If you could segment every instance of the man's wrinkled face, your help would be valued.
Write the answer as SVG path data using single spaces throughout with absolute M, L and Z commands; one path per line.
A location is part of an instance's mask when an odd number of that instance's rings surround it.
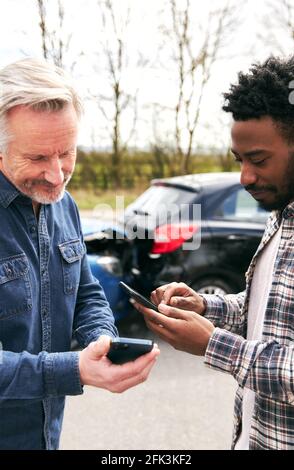
M 232 151 L 236 159 L 241 164 L 241 183 L 244 187 L 259 203 L 264 208 L 268 210 L 282 209 L 290 202 L 294 200 L 294 146 L 288 144 L 278 128 L 270 117 L 265 117 L 258 119 L 253 119 L 246 121 L 235 121 L 232 127 Z
M 7 117 L 8 134 L 12 136 L 5 153 L 0 154 L 0 169 L 16 188 L 36 202 L 46 204 L 56 202 L 63 197 L 65 187 L 73 173 L 76 157 L 76 148 L 78 128 L 78 119 L 72 104 L 61 110 L 52 112 L 34 110 L 24 106 L 17 106 L 11 109 Z

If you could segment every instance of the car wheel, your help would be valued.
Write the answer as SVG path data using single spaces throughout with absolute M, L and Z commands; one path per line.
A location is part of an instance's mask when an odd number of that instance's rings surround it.
M 195 291 L 201 294 L 214 294 L 223 295 L 230 294 L 235 292 L 235 289 L 229 284 L 221 279 L 215 278 L 205 278 L 194 282 L 191 286 Z

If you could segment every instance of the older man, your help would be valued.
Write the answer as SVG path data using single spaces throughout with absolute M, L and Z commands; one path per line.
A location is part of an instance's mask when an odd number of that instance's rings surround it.
M 117 335 L 112 314 L 101 287 L 92 277 L 87 260 L 76 203 L 64 189 L 74 170 L 79 119 L 82 111 L 80 99 L 63 71 L 45 63 L 26 58 L 0 70 L 0 338 L 2 349 L 0 369 L 0 449 L 57 449 L 61 428 L 65 395 L 82 394 L 82 385 L 91 385 L 119 393 L 147 378 L 159 352 L 157 348 L 133 362 L 117 367 L 106 358 L 111 338 Z M 80 352 L 69 352 L 73 332 L 84 349 Z

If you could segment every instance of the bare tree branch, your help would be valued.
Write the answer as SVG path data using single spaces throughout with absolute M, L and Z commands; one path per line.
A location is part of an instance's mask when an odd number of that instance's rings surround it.
M 258 36 L 261 41 L 272 49 L 277 49 L 280 54 L 289 54 L 291 50 L 289 52 L 289 47 L 285 45 L 285 41 L 281 40 L 281 35 L 283 38 L 287 37 L 290 45 L 292 41 L 292 48 L 294 44 L 294 0 L 268 0 L 266 4 L 267 8 L 267 13 L 262 22 L 264 26 L 264 31 L 260 32 Z
M 124 77 L 127 71 L 129 58 L 128 41 L 128 30 L 130 23 L 130 7 L 128 6 L 125 11 L 123 16 L 118 14 L 115 3 L 111 0 L 105 0 L 97 3 L 99 7 L 102 24 L 105 32 L 105 36 L 102 49 L 106 64 L 110 93 L 97 96 L 91 94 L 97 101 L 98 106 L 105 119 L 106 126 L 110 129 L 112 148 L 112 166 L 113 180 L 116 187 L 120 187 L 122 183 L 121 179 L 122 175 L 121 171 L 123 154 L 127 151 L 128 146 L 135 133 L 138 114 L 138 89 L 131 93 L 126 91 L 124 81 Z M 125 114 L 131 115 L 131 120 L 128 131 L 128 136 L 122 139 L 122 125 Z M 142 68 L 147 62 L 141 54 L 138 54 L 137 67 Z M 111 109 L 111 114 L 104 109 L 103 102 L 107 104 L 107 108 Z
M 40 20 L 39 19 L 39 24 L 41 31 L 42 49 L 44 58 L 47 59 L 48 55 L 47 44 L 47 32 L 46 17 L 46 13 L 45 4 L 44 0 L 37 0 L 39 12 L 39 16 Z
M 138 105 L 137 101 L 138 97 L 138 91 L 139 93 L 138 87 L 137 89 L 133 97 L 132 96 L 133 104 L 133 118 L 131 128 L 128 136 L 123 147 L 123 152 L 126 152 L 129 144 L 131 140 L 135 134 L 138 116 Z M 129 99 L 128 102 L 130 101 Z
M 50 60 L 56 65 L 65 68 L 65 63 L 70 47 L 73 34 L 72 32 L 66 33 L 65 23 L 66 15 L 63 0 L 58 0 L 37 0 L 39 20 L 39 24 L 41 36 L 42 50 L 43 56 L 46 60 Z M 77 56 L 81 56 L 84 53 L 80 52 Z M 49 22 L 49 15 L 51 20 Z M 50 11 L 51 17 L 49 14 Z
M 213 66 L 223 45 L 228 30 L 232 30 L 232 18 L 236 10 L 229 0 L 222 7 L 209 10 L 206 23 L 201 25 L 192 21 L 193 17 L 192 4 L 189 0 L 182 2 L 175 0 L 169 0 L 172 23 L 172 29 L 168 35 L 174 39 L 175 45 L 174 61 L 176 66 L 178 94 L 174 110 L 174 136 L 176 152 L 176 157 L 179 161 L 179 169 L 181 173 L 188 173 L 194 142 L 196 129 L 198 124 L 201 110 L 201 105 L 205 88 L 210 78 Z M 202 34 L 202 40 L 198 39 L 198 44 L 195 43 L 195 31 Z

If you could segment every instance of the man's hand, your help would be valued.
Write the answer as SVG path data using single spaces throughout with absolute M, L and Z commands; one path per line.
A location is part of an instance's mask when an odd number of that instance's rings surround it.
M 173 282 L 169 284 L 162 286 L 158 288 L 151 293 L 151 301 L 157 305 L 161 303 L 165 304 L 185 310 L 196 312 L 201 315 L 205 312 L 206 306 L 202 297 L 198 295 L 195 291 L 185 284 Z
M 122 365 L 114 365 L 106 356 L 109 350 L 111 338 L 107 336 L 101 336 L 97 341 L 90 343 L 87 347 L 79 353 L 79 366 L 81 381 L 82 385 L 91 385 L 96 387 L 103 388 L 116 393 L 120 393 L 146 380 L 160 352 L 156 345 L 151 352 L 140 357 L 134 361 L 129 362 Z
M 147 326 L 162 339 L 171 344 L 174 348 L 196 355 L 204 355 L 210 338 L 215 328 L 211 322 L 197 313 L 169 306 L 162 303 L 158 304 L 159 313 L 151 309 L 147 308 L 136 302 L 133 304 L 144 316 Z

